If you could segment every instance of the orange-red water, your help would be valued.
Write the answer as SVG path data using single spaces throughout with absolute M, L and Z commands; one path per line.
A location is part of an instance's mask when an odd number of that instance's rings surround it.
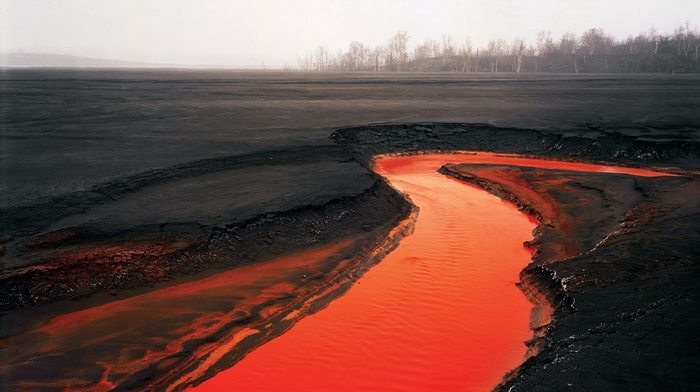
M 343 257 L 352 249 L 350 240 L 243 267 L 191 282 L 180 284 L 141 295 L 62 315 L 51 319 L 48 323 L 0 342 L 0 390 L 14 390 L 73 390 L 106 391 L 112 389 L 131 375 L 167 361 L 172 355 L 186 350 L 192 356 L 206 355 L 203 368 L 219 359 L 242 337 L 261 332 L 256 325 L 230 330 L 231 321 L 259 313 L 281 311 L 294 293 L 303 293 L 305 289 L 301 275 L 313 276 L 328 269 L 326 259 L 331 255 Z M 233 336 L 228 342 L 211 350 L 205 346 L 193 351 L 183 348 L 195 341 L 205 341 L 222 330 L 229 330 Z M 186 376 L 197 376 L 204 370 L 194 369 Z
M 415 233 L 404 239 L 398 249 L 370 271 L 344 296 L 330 304 L 327 309 L 302 320 L 287 333 L 252 352 L 239 363 L 200 385 L 196 390 L 315 391 L 401 390 L 406 391 L 447 390 L 480 391 L 492 389 L 506 372 L 521 364 L 526 351 L 523 342 L 532 336 L 528 326 L 531 305 L 515 286 L 520 271 L 530 260 L 529 252 L 523 247 L 523 241 L 530 239 L 535 223 L 522 214 L 513 206 L 481 190 L 436 173 L 436 169 L 446 162 L 493 163 L 596 172 L 619 172 L 645 176 L 660 175 L 650 171 L 566 162 L 546 161 L 481 153 L 473 155 L 439 154 L 382 158 L 377 161 L 376 171 L 387 178 L 398 189 L 409 194 L 414 203 L 421 207 Z
M 484 390 L 493 387 L 505 372 L 521 363 L 525 348 L 522 342 L 531 336 L 527 328 L 530 305 L 514 286 L 520 270 L 530 259 L 522 245 L 535 225 L 508 204 L 485 192 L 434 172 L 445 162 L 499 163 L 590 171 L 619 171 L 639 175 L 660 175 L 654 172 L 497 156 L 486 154 L 380 158 L 376 171 L 390 179 L 396 187 L 409 193 L 421 210 L 415 234 L 403 240 L 399 248 L 362 278 L 347 295 L 334 302 L 325 310 L 302 320 L 288 333 L 256 350 L 235 366 L 200 386 L 202 390 L 234 389 L 251 390 Z M 57 317 L 46 323 L 0 342 L 0 357 L 8 360 L 0 365 L 0 379 L 11 374 L 15 386 L 33 389 L 49 388 L 107 390 L 155 363 L 161 364 L 193 342 L 219 334 L 221 328 L 265 305 L 260 313 L 273 312 L 295 306 L 293 293 L 314 292 L 301 277 L 318 275 L 338 260 L 346 264 L 356 248 L 352 239 L 336 244 L 226 272 L 215 276 Z M 196 378 L 247 334 L 263 332 L 260 324 L 240 331 L 232 330 L 233 339 L 222 345 L 204 345 L 191 354 L 205 358 L 200 367 L 184 376 L 183 381 Z
M 377 162 L 376 170 L 400 190 L 407 193 L 421 210 L 414 234 L 404 239 L 398 249 L 370 271 L 346 295 L 330 304 L 327 309 L 304 319 L 284 335 L 255 350 L 233 367 L 200 385 L 199 390 L 307 391 L 409 390 L 488 390 L 497 384 L 504 373 L 520 364 L 526 351 L 523 342 L 532 336 L 528 326 L 531 305 L 516 287 L 519 272 L 529 261 L 530 256 L 522 242 L 529 239 L 535 224 L 513 206 L 483 191 L 434 172 L 447 161 L 442 157 L 419 156 L 403 158 L 389 158 Z

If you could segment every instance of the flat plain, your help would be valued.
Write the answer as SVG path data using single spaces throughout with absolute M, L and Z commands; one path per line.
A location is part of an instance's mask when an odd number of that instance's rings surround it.
M 0 71 L 0 291 L 2 295 L 2 339 L 8 339 L 45 324 L 54 316 L 140 294 L 176 282 L 197 279 L 208 271 L 230 269 L 352 237 L 354 249 L 365 251 L 388 233 L 389 227 L 408 215 L 408 206 L 369 169 L 369 158 L 375 153 L 458 149 L 506 152 L 658 168 L 679 173 L 696 182 L 700 165 L 700 77 L 692 75 L 611 75 L 425 74 L 261 72 L 244 71 L 8 69 Z M 683 268 L 692 265 L 685 277 L 697 276 L 698 248 L 683 236 Z M 1 378 L 10 386 L 22 384 L 21 374 L 5 366 Z M 544 362 L 523 371 L 522 386 L 532 381 Z M 697 284 L 686 290 L 693 302 L 683 302 L 684 308 L 697 309 Z M 320 215 L 319 207 L 338 217 L 337 225 Z M 122 377 L 135 386 L 152 378 Z M 674 290 L 672 282 L 649 304 Z M 674 202 L 676 208 L 694 197 L 689 194 Z M 695 184 L 679 183 L 677 188 L 691 192 Z M 686 236 L 697 232 L 697 225 L 686 227 Z M 351 223 L 343 220 L 349 210 L 356 217 Z M 699 212 L 691 208 L 683 219 Z M 571 316 L 562 323 L 577 323 Z

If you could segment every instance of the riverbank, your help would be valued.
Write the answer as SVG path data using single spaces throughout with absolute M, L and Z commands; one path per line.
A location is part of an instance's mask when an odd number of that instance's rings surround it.
M 375 171 L 387 179 L 393 187 L 410 198 L 420 210 L 414 233 L 402 239 L 399 247 L 365 275 L 343 296 L 335 300 L 323 311 L 302 320 L 287 333 L 253 351 L 238 363 L 192 389 L 196 391 L 215 391 L 223 389 L 254 389 L 258 391 L 313 390 L 353 391 L 364 390 L 446 390 L 483 391 L 494 387 L 506 372 L 522 362 L 527 348 L 521 343 L 531 337 L 528 325 L 530 305 L 515 285 L 520 270 L 529 262 L 530 252 L 522 243 L 531 238 L 535 223 L 509 203 L 501 203 L 498 198 L 472 186 L 437 173 L 445 157 L 438 154 L 406 157 L 383 157 L 376 160 Z M 454 158 L 468 159 L 474 157 L 455 154 Z
M 433 148 L 448 145 L 461 149 L 477 146 L 506 153 L 521 152 L 545 158 L 563 155 L 580 162 L 599 162 L 636 167 L 651 167 L 681 176 L 652 178 L 591 174 L 576 174 L 517 168 L 482 168 L 462 166 L 444 167 L 445 172 L 457 173 L 502 197 L 520 188 L 519 200 L 526 211 L 548 214 L 554 218 L 539 227 L 536 243 L 529 244 L 538 249 L 534 261 L 521 274 L 521 287 L 534 301 L 554 307 L 553 322 L 541 328 L 528 343 L 536 354 L 507 376 L 497 390 L 529 391 L 533 390 L 556 391 L 573 387 L 606 390 L 624 389 L 657 390 L 665 388 L 694 390 L 698 381 L 692 368 L 700 357 L 698 349 L 686 343 L 696 341 L 695 332 L 700 326 L 697 318 L 700 268 L 696 244 L 700 229 L 697 217 L 700 206 L 694 197 L 700 184 L 695 150 L 699 145 L 679 140 L 667 140 L 663 143 L 641 142 L 615 134 L 616 143 L 604 141 L 612 136 L 573 138 L 552 137 L 557 142 L 549 143 L 546 135 L 536 131 L 494 130 L 478 126 L 474 128 L 437 124 L 412 126 L 364 127 L 342 131 L 335 137 L 362 156 L 385 150 L 414 153 L 416 146 L 427 145 Z M 479 174 L 463 176 L 472 169 Z
M 526 293 L 540 293 L 554 309 L 553 321 L 542 329 L 536 338 L 528 342 L 537 353 L 507 377 L 497 390 L 559 390 L 567 388 L 609 388 L 612 384 L 621 389 L 656 390 L 669 387 L 674 390 L 692 390 L 697 384 L 692 368 L 699 353 L 684 343 L 692 340 L 699 323 L 690 313 L 697 311 L 700 268 L 694 258 L 699 225 L 695 222 L 700 206 L 690 195 L 700 190 L 698 178 L 678 177 L 635 177 L 611 174 L 582 174 L 563 171 L 517 167 L 476 167 L 472 165 L 445 165 L 442 172 L 476 184 L 502 197 L 514 200 L 526 211 L 544 211 L 534 245 L 537 250 L 532 262 L 521 274 L 521 286 Z M 547 200 L 554 209 L 548 211 L 542 200 Z M 519 182 L 528 185 L 523 189 L 512 185 Z
M 528 375 L 544 368 L 541 364 L 553 355 L 557 358 L 565 344 L 552 338 L 558 334 L 571 338 L 565 323 L 579 313 L 581 293 L 589 293 L 588 286 L 604 288 L 607 295 L 622 297 L 610 284 L 629 281 L 635 272 L 612 266 L 620 259 L 606 260 L 605 269 L 601 269 L 599 257 L 611 241 L 637 227 L 639 232 L 634 236 L 621 236 L 627 241 L 643 241 L 651 227 L 639 215 L 651 210 L 661 217 L 664 211 L 674 211 L 682 207 L 686 214 L 678 218 L 687 225 L 688 215 L 698 211 L 698 206 L 691 203 L 684 206 L 680 201 L 697 191 L 697 178 L 678 176 L 652 178 L 606 173 L 585 173 L 546 168 L 556 162 L 521 159 L 545 167 L 495 166 L 487 153 L 479 164 L 444 165 L 440 171 L 476 185 L 513 202 L 526 212 L 543 222 L 536 232 L 537 238 L 527 244 L 537 251 L 535 261 L 522 272 L 520 287 L 537 306 L 533 312 L 531 326 L 535 336 L 526 342 L 530 346 L 529 359 L 504 380 L 503 388 L 512 386 L 528 388 Z M 236 328 L 215 333 L 217 343 L 208 347 L 217 351 L 228 335 L 237 349 L 219 353 L 222 359 L 213 361 L 202 345 L 195 343 L 190 350 L 200 353 L 184 361 L 174 361 L 168 356 L 155 360 L 161 370 L 155 373 L 131 370 L 120 376 L 108 369 L 110 385 L 157 388 L 169 385 L 184 385 L 207 377 L 239 360 L 245 353 L 287 329 L 294 322 L 282 312 L 269 312 L 270 306 L 279 308 L 280 303 L 267 303 L 254 314 L 269 314 L 260 319 L 258 315 L 247 321 L 236 321 Z M 323 217 L 348 215 L 347 211 L 356 211 L 350 216 L 364 223 L 373 216 L 378 225 L 385 219 L 375 213 L 383 208 L 389 213 L 402 205 L 402 197 L 378 184 L 356 198 L 348 199 L 335 208 L 335 200 L 313 214 Z M 267 218 L 267 224 L 278 228 L 248 231 L 248 236 L 232 236 L 242 242 L 256 238 L 250 233 L 276 233 L 284 238 L 280 230 L 288 230 L 290 235 L 299 234 L 299 225 L 285 225 L 286 218 Z M 318 282 L 335 286 L 325 297 L 331 299 L 348 289 L 325 274 L 318 277 Z M 673 239 L 674 248 L 688 250 L 694 232 L 691 224 L 685 232 L 686 236 Z M 621 302 L 631 307 L 616 314 L 639 314 L 646 303 L 627 299 Z M 275 320 L 279 321 L 270 332 L 241 335 L 230 331 L 251 331 L 255 325 L 268 325 Z M 646 261 L 674 257 L 666 252 L 649 250 L 645 255 Z M 97 369 L 83 382 L 101 384 L 105 369 Z M 292 287 L 305 284 L 297 274 L 287 276 Z M 287 218 L 295 222 L 305 222 L 302 209 Z M 354 230 L 332 229 L 333 225 L 318 231 L 326 235 L 330 232 L 347 233 Z M 17 342 L 16 332 L 29 327 L 17 321 L 11 347 Z M 595 320 L 609 323 L 611 314 L 604 310 Z M 592 328 L 601 326 L 574 320 L 576 328 Z M 670 231 L 677 221 L 671 220 L 655 228 Z M 11 312 L 4 317 L 5 324 L 23 318 Z M 18 372 L 11 367 L 5 367 L 10 371 L 3 381 L 11 381 Z M 444 154 L 443 161 L 460 160 L 457 154 Z M 386 235 L 376 232 L 363 241 L 373 241 Z M 317 309 L 326 305 L 313 305 L 309 302 L 297 306 Z M 662 204 L 672 194 L 679 198 L 672 204 Z M 656 271 L 662 274 L 676 274 L 672 267 Z M 692 264 L 692 254 L 686 254 L 682 265 Z M 352 247 L 356 253 L 368 247 L 359 243 Z M 572 261 L 587 257 L 595 258 L 583 264 Z M 346 268 L 367 268 L 352 261 Z M 642 264 L 630 268 L 648 270 L 651 266 Z M 599 312 L 601 304 L 595 302 L 588 305 Z M 565 167 L 587 166 L 575 163 L 562 163 Z M 40 385 L 61 385 L 58 379 Z M 626 251 L 643 253 L 637 245 Z M 328 218 L 311 219 L 315 226 Z M 649 325 L 635 327 L 647 334 Z M 652 274 L 636 276 L 646 279 L 659 277 Z M 558 375 L 548 375 L 556 386 Z M 535 381 L 541 386 L 540 376 L 529 376 Z M 90 359 L 89 348 L 81 356 Z M 687 170 L 665 169 L 671 171 L 691 173 Z M 301 295 L 295 303 L 306 302 Z M 41 356 L 25 362 L 41 361 Z M 329 267 L 338 263 L 329 259 Z M 295 320 L 304 315 L 295 312 Z M 643 175 L 643 170 L 629 169 Z M 191 343 L 183 344 L 178 353 Z M 260 224 L 248 223 L 254 228 Z M 232 227 L 230 233 L 240 229 Z M 670 361 L 674 357 L 665 353 Z
M 88 299 L 80 302 L 93 304 L 82 310 L 66 312 L 65 307 L 39 308 L 32 319 L 27 319 L 26 311 L 9 312 L 3 317 L 4 326 L 14 326 L 14 332 L 0 347 L 0 352 L 8 362 L 0 368 L 0 381 L 9 388 L 50 388 L 65 387 L 101 390 L 122 389 L 157 390 L 172 388 L 182 389 L 187 384 L 209 377 L 219 370 L 230 366 L 259 345 L 278 336 L 302 318 L 323 308 L 331 301 L 341 295 L 369 268 L 380 261 L 397 246 L 401 238 L 412 231 L 416 213 L 408 211 L 401 220 L 357 236 L 266 261 L 261 261 L 187 282 L 175 282 L 168 286 L 127 298 L 122 298 L 103 304 Z M 46 373 L 39 372 L 27 377 L 36 368 L 52 370 Z
M 695 77 L 579 75 L 552 78 L 472 77 L 461 75 L 364 75 L 233 72 L 193 72 L 66 70 L 4 70 L 0 87 L 8 100 L 1 119 L 3 144 L 0 219 L 0 287 L 3 309 L 0 321 L 4 345 L 11 336 L 45 324 L 51 317 L 129 298 L 182 282 L 197 280 L 226 269 L 259 263 L 277 257 L 366 233 L 383 235 L 374 230 L 393 221 L 408 205 L 396 192 L 385 193 L 367 168 L 369 158 L 379 153 L 436 150 L 482 150 L 656 167 L 690 176 L 698 167 L 698 116 L 700 81 Z M 693 266 L 696 252 L 686 243 L 684 261 Z M 677 236 L 673 223 L 666 222 L 664 236 Z M 684 222 L 680 227 L 692 235 L 695 229 Z M 672 208 L 654 212 L 663 216 L 674 213 Z M 32 378 L 41 373 L 35 368 L 24 376 Z M 155 375 L 147 372 L 140 375 L 144 381 Z M 680 186 L 678 197 L 691 190 Z M 346 124 L 378 124 L 348 128 Z M 42 372 L 51 373 L 51 366 L 42 366 Z

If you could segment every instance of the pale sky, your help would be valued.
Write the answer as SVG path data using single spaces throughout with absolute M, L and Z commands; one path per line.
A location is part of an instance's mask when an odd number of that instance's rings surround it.
M 700 23 L 700 0 L 430 0 L 289 0 L 11 0 L 0 0 L 0 53 L 19 52 L 40 52 L 168 64 L 197 65 L 266 66 L 270 67 L 297 66 L 297 58 L 322 45 L 334 52 L 338 49 L 346 50 L 350 42 L 357 41 L 373 46 L 385 44 L 398 31 L 407 30 L 410 48 L 428 38 L 439 40 L 447 34 L 459 45 L 469 36 L 474 46 L 485 46 L 490 39 L 511 40 L 517 36 L 534 43 L 537 31 L 551 31 L 555 39 L 568 31 L 578 34 L 591 27 L 601 28 L 619 39 L 647 30 L 653 25 L 661 32 L 669 33 L 689 19 L 692 28 Z

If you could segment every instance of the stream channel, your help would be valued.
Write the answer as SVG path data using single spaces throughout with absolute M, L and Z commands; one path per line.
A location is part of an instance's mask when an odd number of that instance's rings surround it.
M 620 172 L 649 176 L 649 171 L 569 162 L 540 160 L 481 153 L 472 154 L 436 154 L 377 158 L 375 170 L 421 209 L 414 233 L 403 239 L 399 247 L 373 268 L 346 294 L 318 313 L 302 319 L 290 331 L 255 350 L 234 366 L 199 385 L 198 390 L 312 391 L 317 390 L 351 391 L 384 390 L 445 390 L 484 391 L 494 388 L 504 375 L 523 361 L 527 351 L 524 342 L 533 336 L 529 326 L 532 305 L 516 286 L 520 272 L 531 260 L 530 250 L 522 244 L 530 239 L 537 222 L 522 213 L 513 205 L 477 187 L 440 174 L 435 171 L 447 162 L 519 165 L 589 172 Z

